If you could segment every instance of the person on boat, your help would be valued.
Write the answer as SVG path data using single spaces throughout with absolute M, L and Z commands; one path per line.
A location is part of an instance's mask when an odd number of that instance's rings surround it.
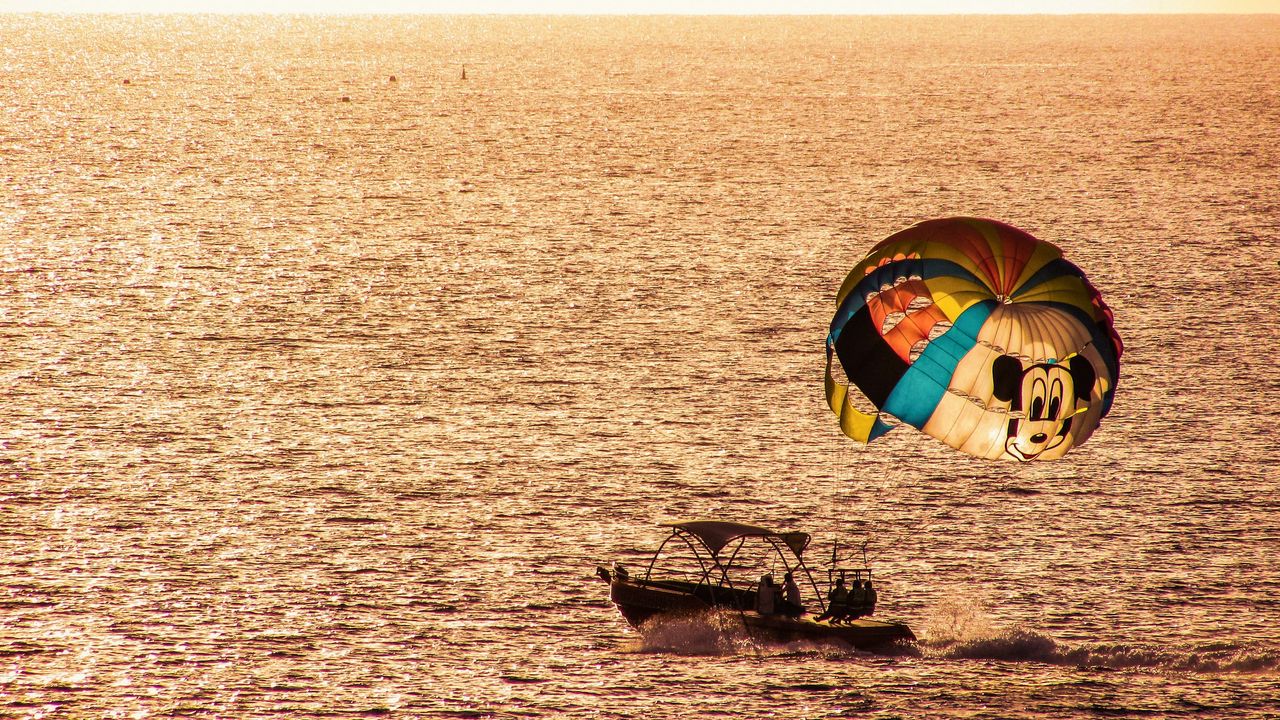
M 783 592 L 784 591 L 783 613 L 789 617 L 796 618 L 804 613 L 804 609 L 800 594 L 800 590 L 791 572 L 787 572 L 784 576 Z
M 772 575 L 765 574 L 760 581 L 756 596 L 756 612 L 763 616 L 776 614 L 779 604 L 779 589 L 774 585 Z
M 851 582 L 842 602 L 832 604 L 830 620 L 832 624 L 842 624 L 855 619 L 861 615 L 859 604 L 863 596 L 862 581 L 854 578 Z
M 864 582 L 861 580 L 854 580 L 847 599 L 845 615 L 840 620 L 853 620 L 865 614 L 865 608 L 866 594 Z
M 873 614 L 878 597 L 875 589 L 872 584 L 871 580 L 868 579 L 865 583 L 864 590 L 865 595 L 864 606 L 865 610 L 864 615 L 869 615 Z
M 842 577 L 836 579 L 836 584 L 828 594 L 828 603 L 827 610 L 815 619 L 819 621 L 830 619 L 834 623 L 839 615 L 843 614 L 848 598 L 848 592 L 845 586 L 845 579 Z

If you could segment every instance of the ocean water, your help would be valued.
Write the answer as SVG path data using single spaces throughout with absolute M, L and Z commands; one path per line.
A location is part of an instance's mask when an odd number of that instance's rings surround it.
M 131 17 L 0 15 L 0 717 L 864 718 L 1280 717 L 1280 373 L 1280 84 L 1280 17 L 861 18 Z M 1127 345 L 1115 407 L 1094 437 L 1059 462 L 1024 465 L 973 460 L 907 429 L 864 447 L 843 439 L 822 397 L 823 343 L 840 281 L 876 241 L 921 219 L 962 214 L 998 218 L 1061 246 L 1103 292 Z M 664 537 L 659 522 L 716 517 L 814 533 L 816 561 L 836 542 L 864 543 L 880 584 L 880 616 L 910 622 L 921 643 L 884 657 L 826 645 L 766 645 L 692 620 L 628 629 L 592 570 L 616 559 L 636 565 Z

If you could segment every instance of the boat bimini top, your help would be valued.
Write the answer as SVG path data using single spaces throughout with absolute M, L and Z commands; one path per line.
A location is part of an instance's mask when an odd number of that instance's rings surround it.
M 713 558 L 717 557 L 726 545 L 737 539 L 743 538 L 760 537 L 775 544 L 780 541 L 799 559 L 810 541 L 809 533 L 799 532 L 779 533 L 748 524 L 723 521 L 689 521 L 685 522 L 665 524 L 664 527 L 673 528 L 673 536 L 687 535 L 697 539 L 709 552 Z

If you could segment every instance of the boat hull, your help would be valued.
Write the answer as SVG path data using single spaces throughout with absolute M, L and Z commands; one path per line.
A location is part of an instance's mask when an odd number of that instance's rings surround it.
M 710 588 L 703 586 L 688 589 L 638 581 L 613 579 L 610 584 L 610 599 L 629 624 L 637 628 L 655 617 L 693 616 L 718 609 L 732 612 L 740 617 L 747 631 L 754 636 L 773 641 L 839 641 L 863 650 L 881 650 L 896 643 L 913 641 L 917 638 L 906 624 L 862 618 L 838 625 L 815 620 L 809 614 L 794 618 L 781 615 L 761 615 L 753 611 L 739 609 L 754 606 L 754 593 Z
M 698 597 L 694 594 L 651 584 L 614 579 L 610 585 L 610 599 L 630 625 L 637 628 L 643 623 L 656 616 L 663 615 L 676 616 L 700 614 L 712 609 L 716 605 Z

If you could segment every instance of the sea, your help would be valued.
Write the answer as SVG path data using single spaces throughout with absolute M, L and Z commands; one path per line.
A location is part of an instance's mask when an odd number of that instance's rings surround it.
M 1280 718 L 1280 16 L 683 17 L 108 15 L 1 14 L 0 28 L 0 718 Z M 1102 292 L 1126 346 L 1114 407 L 1092 438 L 1059 461 L 1023 464 L 973 459 L 907 427 L 865 446 L 844 438 L 823 397 L 824 341 L 843 277 L 882 238 L 925 219 L 958 215 L 996 218 L 1060 246 Z M 816 569 L 836 546 L 864 548 L 880 588 L 876 617 L 907 622 L 920 640 L 879 655 L 829 643 L 768 643 L 703 618 L 627 626 L 594 571 L 615 561 L 641 569 L 672 521 L 715 518 L 812 533 Z

